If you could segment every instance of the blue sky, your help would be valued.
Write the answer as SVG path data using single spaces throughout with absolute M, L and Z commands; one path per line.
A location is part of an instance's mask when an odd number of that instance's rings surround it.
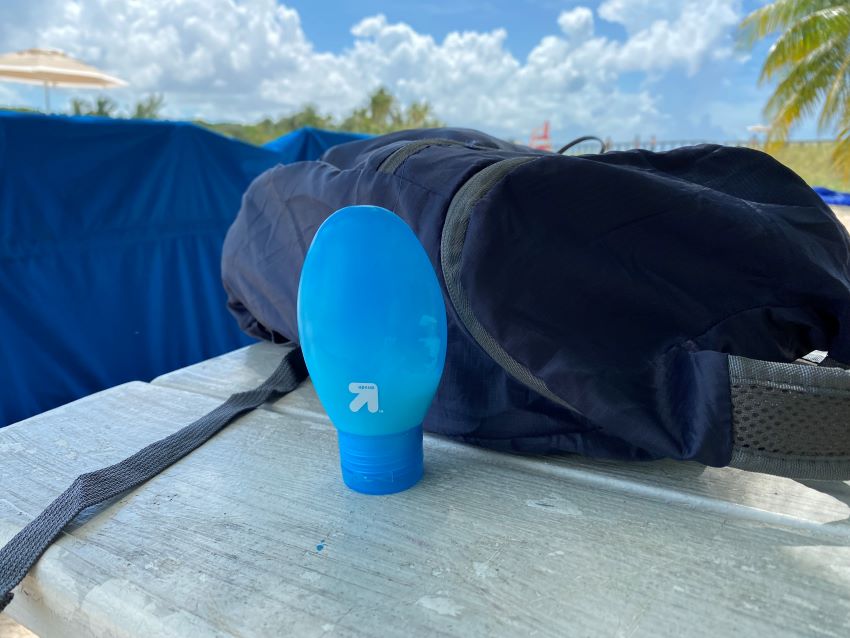
M 165 93 L 168 117 L 250 121 L 266 115 L 275 117 L 310 102 L 326 113 L 341 115 L 360 104 L 374 87 L 385 85 L 404 101 L 429 100 L 439 117 L 451 125 L 470 126 L 522 141 L 543 119 L 550 119 L 556 141 L 587 132 L 629 141 L 637 134 L 644 138 L 732 140 L 748 137 L 747 126 L 764 122 L 761 110 L 770 90 L 756 83 L 768 44 L 745 53 L 734 48 L 735 27 L 745 13 L 764 3 L 747 0 L 455 0 L 451 2 L 312 1 L 238 0 L 150 0 L 140 4 L 117 0 L 6 0 L 0 10 L 0 51 L 40 46 L 62 49 L 129 81 L 130 87 L 109 94 L 124 106 L 151 92 Z M 0 103 L 40 105 L 43 98 L 38 88 L 0 83 Z M 54 108 L 63 108 L 79 91 L 57 90 Z M 818 136 L 813 123 L 806 123 L 794 133 L 799 139 Z

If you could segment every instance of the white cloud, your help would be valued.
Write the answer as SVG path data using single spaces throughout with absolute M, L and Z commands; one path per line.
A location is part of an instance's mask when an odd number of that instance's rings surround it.
M 46 46 L 61 48 L 126 79 L 132 86 L 114 94 L 126 103 L 147 92 L 164 92 L 171 116 L 247 120 L 289 112 L 309 102 L 330 113 L 340 115 L 361 103 L 370 91 L 383 84 L 405 101 L 429 100 L 438 116 L 451 124 L 473 126 L 507 136 L 520 137 L 547 118 L 555 129 L 628 136 L 664 123 L 657 99 L 649 90 L 623 91 L 617 85 L 623 72 L 661 73 L 676 66 L 693 73 L 703 61 L 724 51 L 730 25 L 739 18 L 740 0 L 682 0 L 670 3 L 653 0 L 606 0 L 599 6 L 598 17 L 624 25 L 629 37 L 621 41 L 594 34 L 594 11 L 584 6 L 561 13 L 551 35 L 543 36 L 524 61 L 516 58 L 506 46 L 507 31 L 449 33 L 441 42 L 402 23 L 391 23 L 382 15 L 367 17 L 352 27 L 352 44 L 340 53 L 318 52 L 303 29 L 297 11 L 268 0 L 23 0 L 12 7 L 8 18 L 0 26 L 0 49 Z
M 599 5 L 598 13 L 601 18 L 607 21 L 620 24 L 631 34 L 639 32 L 652 26 L 657 21 L 669 20 L 670 16 L 676 16 L 689 4 L 689 0 L 605 0 Z
M 588 8 L 583 6 L 579 6 L 570 11 L 564 11 L 559 15 L 558 24 L 565 35 L 571 40 L 583 40 L 593 35 L 594 23 L 593 12 Z
M 659 17 L 657 5 L 670 6 L 666 3 L 651 3 L 647 0 L 609 0 L 600 6 L 600 14 L 608 20 L 622 23 L 631 36 L 620 48 L 620 69 L 625 70 L 657 71 L 683 65 L 690 74 L 694 74 L 707 55 L 717 55 L 718 51 L 729 50 L 729 30 L 740 21 L 740 2 L 725 0 L 691 0 L 669 3 L 679 5 L 677 13 L 667 17 Z M 655 5 L 655 10 L 647 9 L 645 14 L 636 10 L 646 8 L 650 4 Z

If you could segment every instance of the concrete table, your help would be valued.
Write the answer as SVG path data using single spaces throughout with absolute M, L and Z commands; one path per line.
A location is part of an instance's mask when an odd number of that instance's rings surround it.
M 585 636 L 850 635 L 850 486 L 844 483 L 806 482 L 673 461 L 639 464 L 509 456 L 426 435 L 426 477 L 414 489 L 388 497 L 363 496 L 346 489 L 338 474 L 335 434 L 308 381 L 292 394 L 239 420 L 191 455 L 140 488 L 83 516 L 87 524 L 70 529 L 41 559 L 6 612 L 40 636 L 433 636 Z M 150 384 L 130 382 L 0 430 L 0 543 L 5 542 L 82 472 L 112 463 L 204 414 L 232 392 L 254 386 L 270 372 L 283 354 L 279 346 L 257 345 L 161 377 Z

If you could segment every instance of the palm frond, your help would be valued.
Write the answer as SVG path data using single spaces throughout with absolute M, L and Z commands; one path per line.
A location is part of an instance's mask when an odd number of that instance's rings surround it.
M 850 34 L 850 5 L 818 10 L 803 17 L 781 34 L 770 50 L 764 63 L 761 75 L 761 81 L 772 79 L 773 76 L 786 70 L 788 66 L 798 64 L 811 50 L 826 44 L 836 47 L 845 48 Z
M 846 4 L 846 0 L 777 0 L 777 1 L 755 10 L 744 19 L 739 27 L 738 39 L 741 46 L 748 48 L 758 41 L 777 31 L 785 29 L 796 22 L 801 18 L 817 11 Z
M 821 130 L 828 128 L 839 115 L 845 119 L 850 115 L 850 48 L 846 39 L 843 53 L 844 57 L 837 69 L 832 82 L 825 96 L 823 106 L 818 121 L 818 125 Z
M 850 125 L 846 125 L 839 133 L 836 140 L 836 144 L 832 154 L 832 163 L 842 174 L 843 179 L 850 182 Z M 850 118 L 850 113 L 847 117 Z
M 838 122 L 840 131 L 832 161 L 846 176 L 850 174 L 850 0 L 777 0 L 754 11 L 745 18 L 739 27 L 738 44 L 751 47 L 757 41 L 778 32 L 779 36 L 769 51 L 762 68 L 760 82 L 779 80 L 765 107 L 765 112 L 772 124 L 768 140 L 770 144 L 782 143 L 798 122 L 817 113 L 819 130 L 823 131 Z
M 793 68 L 789 70 L 785 77 L 780 81 L 765 108 L 765 112 L 772 122 L 771 138 L 784 139 L 795 123 L 801 118 L 815 113 L 820 102 L 828 91 L 836 69 L 843 60 L 842 52 L 833 47 L 829 41 L 811 52 Z

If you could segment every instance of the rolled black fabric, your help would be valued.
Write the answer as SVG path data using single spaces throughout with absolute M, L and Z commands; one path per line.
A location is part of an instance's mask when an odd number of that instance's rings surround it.
M 448 337 L 444 376 L 422 426 L 427 431 L 508 452 L 565 453 L 624 460 L 677 459 L 724 467 L 732 462 L 736 441 L 727 354 L 761 361 L 790 363 L 816 349 L 850 363 L 850 236 L 820 196 L 782 164 L 757 150 L 703 144 L 661 153 L 639 150 L 567 157 L 502 141 L 477 131 L 450 128 L 408 130 L 332 147 L 320 160 L 271 168 L 252 183 L 223 245 L 222 276 L 231 309 L 245 332 L 265 340 L 297 339 L 298 288 L 303 262 L 318 228 L 336 210 L 359 202 L 390 209 L 405 221 L 421 241 L 443 287 Z
M 258 407 L 270 399 L 292 391 L 308 376 L 300 348 L 288 352 L 271 376 L 256 389 L 231 395 L 224 403 L 186 427 L 148 446 L 116 464 L 78 476 L 71 486 L 8 542 L 0 551 L 0 613 L 14 597 L 11 590 L 18 585 L 35 563 L 62 531 L 82 510 L 119 495 L 144 483 L 200 446 L 241 415 Z

